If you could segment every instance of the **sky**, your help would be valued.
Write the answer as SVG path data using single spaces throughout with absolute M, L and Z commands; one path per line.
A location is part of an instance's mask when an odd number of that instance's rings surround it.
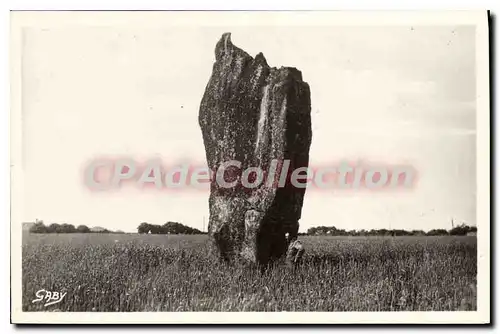
M 271 67 L 291 66 L 298 68 L 311 89 L 311 110 L 313 137 L 310 152 L 310 165 L 327 165 L 340 160 L 374 161 L 389 165 L 402 163 L 414 166 L 419 176 L 414 188 L 389 191 L 306 191 L 299 230 L 321 225 L 347 229 L 397 228 L 416 229 L 451 228 L 451 220 L 476 225 L 476 106 L 475 29 L 468 26 L 290 26 L 194 26 L 147 28 L 132 26 L 125 27 L 26 28 L 24 32 L 22 69 L 23 221 L 67 222 L 76 225 L 99 226 L 133 232 L 142 220 L 154 224 L 176 221 L 201 229 L 208 223 L 208 191 L 147 191 L 135 189 L 96 193 L 83 186 L 83 169 L 88 162 L 99 156 L 126 156 L 139 161 L 157 157 L 168 163 L 188 161 L 198 165 L 205 163 L 205 154 L 198 119 L 199 106 L 215 60 L 214 49 L 223 32 L 231 32 L 233 43 L 253 56 L 262 51 Z

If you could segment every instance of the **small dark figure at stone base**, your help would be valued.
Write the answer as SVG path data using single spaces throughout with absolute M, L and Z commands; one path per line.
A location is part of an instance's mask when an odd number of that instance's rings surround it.
M 302 243 L 298 240 L 296 236 L 291 238 L 289 234 L 286 235 L 288 246 L 286 257 L 287 264 L 294 267 L 300 264 L 302 261 L 303 256 L 305 252 L 305 249 Z

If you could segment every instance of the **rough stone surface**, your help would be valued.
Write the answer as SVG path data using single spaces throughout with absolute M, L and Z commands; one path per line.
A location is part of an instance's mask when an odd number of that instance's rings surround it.
M 244 51 L 232 44 L 230 33 L 224 33 L 215 48 L 216 61 L 202 100 L 199 113 L 199 122 L 202 132 L 208 166 L 214 172 L 224 163 L 233 159 L 242 163 L 241 168 L 226 172 L 225 177 L 227 183 L 238 179 L 239 173 L 249 167 L 258 167 L 267 172 L 274 158 L 278 163 L 274 185 L 266 178 L 258 187 L 252 188 L 237 186 L 225 188 L 212 178 L 209 201 L 210 214 L 208 230 L 213 250 L 220 258 L 230 262 L 244 261 L 259 264 L 266 264 L 283 256 L 287 249 L 285 234 L 297 235 L 305 189 L 292 186 L 289 177 L 283 187 L 276 187 L 284 160 L 290 160 L 289 174 L 296 168 L 309 166 L 309 150 L 312 134 L 310 112 L 310 90 L 308 84 L 302 81 L 301 71 L 291 67 L 271 68 L 261 52 L 254 59 Z

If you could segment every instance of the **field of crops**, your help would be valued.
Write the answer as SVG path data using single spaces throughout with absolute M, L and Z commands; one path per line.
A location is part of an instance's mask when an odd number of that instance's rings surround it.
M 226 267 L 208 256 L 205 236 L 147 235 L 125 234 L 74 234 L 46 235 L 26 234 L 23 239 L 23 311 L 310 311 L 476 310 L 477 237 L 301 237 L 307 251 L 301 268 L 292 270 L 284 266 L 275 266 L 264 273 L 248 268 Z M 43 303 L 32 303 L 39 289 L 68 293 L 60 303 L 44 307 Z

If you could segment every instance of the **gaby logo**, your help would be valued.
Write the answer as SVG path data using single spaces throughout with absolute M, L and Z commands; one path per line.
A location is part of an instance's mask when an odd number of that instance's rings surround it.
M 35 295 L 37 298 L 32 301 L 32 303 L 45 302 L 44 307 L 60 303 L 63 299 L 66 296 L 67 292 L 61 293 L 63 292 L 53 292 L 43 289 L 36 291 Z
M 173 189 L 209 189 L 210 185 L 220 189 L 232 189 L 237 188 L 250 191 L 257 188 L 283 188 L 287 187 L 315 189 L 360 189 L 377 190 L 401 188 L 409 188 L 413 186 L 416 178 L 416 172 L 412 166 L 404 165 L 395 165 L 391 166 L 362 164 L 343 161 L 336 165 L 320 166 L 293 166 L 289 160 L 272 160 L 268 166 L 244 166 L 242 162 L 235 160 L 228 160 L 212 168 L 186 163 L 171 166 L 167 166 L 157 159 L 139 163 L 132 159 L 98 159 L 91 162 L 85 167 L 84 174 L 85 186 L 92 190 L 107 190 L 118 189 L 123 185 L 131 182 L 140 188 Z

